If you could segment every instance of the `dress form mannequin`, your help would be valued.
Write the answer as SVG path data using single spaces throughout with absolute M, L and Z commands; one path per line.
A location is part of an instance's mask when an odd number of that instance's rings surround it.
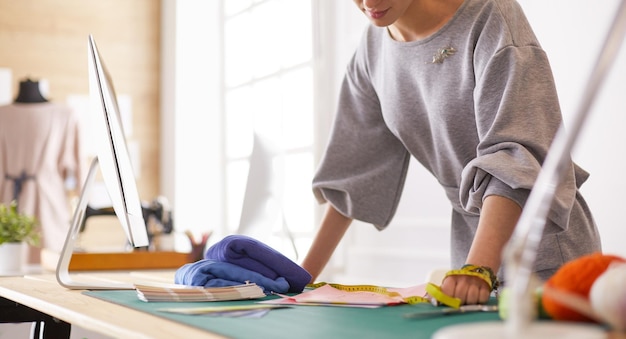
M 16 103 L 39 103 L 48 101 L 41 93 L 39 89 L 39 82 L 28 79 L 25 80 L 20 82 L 19 90 L 17 98 L 15 100 Z
M 0 105 L 0 146 L 0 191 L 0 202 L 6 204 L 16 200 L 20 213 L 35 216 L 40 226 L 40 247 L 28 246 L 26 264 L 33 265 L 40 263 L 40 252 L 42 247 L 60 253 L 70 225 L 71 216 L 66 185 L 66 180 L 72 176 L 78 184 L 75 190 L 80 190 L 83 177 L 83 160 L 82 145 L 80 141 L 80 117 L 67 104 L 46 99 L 39 88 L 41 82 L 25 77 L 19 81 L 19 91 L 12 104 Z

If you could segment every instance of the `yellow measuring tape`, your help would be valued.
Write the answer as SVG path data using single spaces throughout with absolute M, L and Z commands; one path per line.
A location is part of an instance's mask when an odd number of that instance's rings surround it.
M 409 304 L 425 303 L 442 304 L 456 309 L 460 308 L 462 302 L 461 299 L 450 296 L 444 293 L 439 286 L 432 283 L 428 283 L 425 288 L 426 292 L 430 297 L 424 296 L 413 296 L 401 298 L 403 301 Z M 490 290 L 498 289 L 499 283 L 497 277 L 489 267 L 470 265 L 464 265 L 461 269 L 448 271 L 445 276 L 458 275 L 474 276 L 483 279 L 489 286 Z M 314 289 L 325 285 L 329 285 L 339 290 L 351 292 L 356 292 L 360 291 L 377 293 L 392 297 L 401 297 L 400 293 L 391 291 L 384 287 L 372 285 L 345 285 L 332 283 L 320 282 L 321 283 L 309 284 L 305 287 Z
M 498 280 L 496 276 L 490 268 L 482 266 L 470 265 L 464 265 L 461 269 L 457 270 L 451 270 L 446 273 L 446 277 L 453 275 L 461 275 L 472 276 L 480 278 L 486 282 L 491 290 L 497 289 L 499 284 Z
M 461 299 L 450 296 L 442 292 L 441 287 L 431 283 L 426 284 L 426 292 L 436 300 L 440 303 L 453 308 L 458 309 L 461 305 Z
M 390 291 L 384 287 L 372 285 L 346 285 L 333 283 L 319 282 L 320 283 L 309 284 L 305 287 L 308 288 L 314 289 L 325 285 L 329 285 L 337 289 L 342 291 L 353 292 L 371 292 L 380 294 L 385 295 L 391 297 L 402 297 L 399 293 L 394 291 Z M 408 304 L 427 303 L 431 301 L 425 297 L 417 296 L 410 296 L 408 297 L 403 297 L 402 300 Z

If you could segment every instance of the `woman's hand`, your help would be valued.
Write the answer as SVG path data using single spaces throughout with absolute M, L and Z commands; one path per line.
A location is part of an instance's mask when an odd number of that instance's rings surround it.
M 521 213 L 521 207 L 515 202 L 507 198 L 491 194 L 484 199 L 478 227 L 466 261 L 474 266 L 489 267 L 492 273 L 496 273 L 500 267 L 503 249 L 511 236 Z M 445 278 L 441 286 L 442 292 L 447 295 L 461 299 L 462 304 L 471 304 L 486 303 L 489 299 L 491 289 L 488 283 L 478 276 L 462 275 L 450 275 Z
M 461 299 L 461 304 L 485 304 L 489 299 L 491 290 L 488 284 L 482 279 L 476 276 L 456 275 L 450 275 L 444 279 L 441 286 L 442 292 L 449 296 Z

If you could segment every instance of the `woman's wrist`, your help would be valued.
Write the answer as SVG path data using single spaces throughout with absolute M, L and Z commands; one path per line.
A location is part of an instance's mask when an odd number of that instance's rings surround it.
M 470 264 L 466 264 L 459 269 L 455 270 L 448 271 L 445 276 L 457 275 L 474 276 L 479 278 L 489 285 L 490 290 L 496 290 L 499 286 L 499 282 L 495 273 L 490 267 Z

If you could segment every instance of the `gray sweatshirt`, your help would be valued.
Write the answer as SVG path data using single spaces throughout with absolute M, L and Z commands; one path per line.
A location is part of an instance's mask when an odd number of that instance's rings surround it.
M 562 119 L 554 81 L 546 54 L 539 44 L 518 3 L 512 0 L 466 0 L 451 20 L 437 32 L 426 39 L 410 42 L 399 42 L 392 39 L 386 28 L 369 26 L 347 69 L 340 93 L 338 108 L 327 149 L 313 181 L 313 190 L 319 202 L 327 201 L 346 216 L 373 224 L 382 231 L 392 220 L 402 192 L 410 157 L 415 157 L 438 181 L 444 189 L 452 207 L 451 229 L 452 267 L 457 268 L 464 264 L 476 230 L 483 199 L 491 194 L 507 197 L 524 206 Z M 572 162 L 566 177 L 558 189 L 548 219 L 538 255 L 535 269 L 544 280 L 565 262 L 585 254 L 600 250 L 600 239 L 591 214 L 578 189 L 589 175 Z

